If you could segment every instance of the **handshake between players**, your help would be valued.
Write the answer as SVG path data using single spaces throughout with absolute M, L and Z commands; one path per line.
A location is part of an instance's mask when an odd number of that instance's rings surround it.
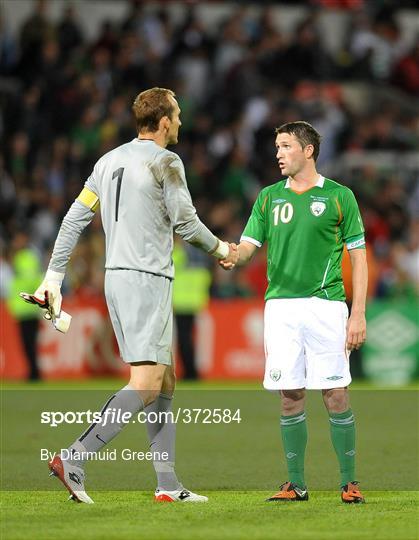
M 21 292 L 20 295 L 23 300 L 29 303 L 36 305 L 45 311 L 44 318 L 51 321 L 55 329 L 66 334 L 70 327 L 72 316 L 61 309 L 62 301 L 61 287 L 65 274 L 48 269 L 43 281 L 33 294 Z M 239 256 L 239 252 L 236 244 L 223 242 L 219 241 L 219 250 L 228 255 L 224 258 L 219 260 L 220 265 L 226 270 L 232 270 L 238 262 Z

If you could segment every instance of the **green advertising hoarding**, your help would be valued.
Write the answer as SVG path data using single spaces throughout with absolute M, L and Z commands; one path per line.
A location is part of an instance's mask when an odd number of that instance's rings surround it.
M 374 382 L 383 384 L 402 385 L 419 376 L 419 316 L 418 303 L 413 299 L 407 300 L 376 300 L 368 304 L 367 313 L 367 341 L 363 349 L 363 366 L 365 375 Z

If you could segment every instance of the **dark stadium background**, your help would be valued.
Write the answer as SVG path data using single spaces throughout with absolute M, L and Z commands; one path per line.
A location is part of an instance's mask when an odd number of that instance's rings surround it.
M 274 153 L 273 129 L 284 122 L 301 119 L 311 122 L 324 136 L 317 168 L 325 175 L 351 187 L 357 196 L 365 222 L 369 253 L 370 279 L 369 302 L 371 342 L 364 352 L 363 362 L 353 362 L 355 374 L 380 379 L 378 372 L 384 369 L 386 383 L 406 383 L 418 373 L 417 314 L 419 239 L 419 102 L 419 13 L 413 0 L 325 0 L 274 2 L 203 2 L 5 1 L 0 9 L 0 193 L 1 295 L 5 305 L 10 300 L 14 254 L 25 244 L 39 256 L 44 270 L 62 217 L 80 191 L 96 160 L 106 151 L 136 136 L 130 109 L 135 94 L 148 87 L 161 86 L 175 89 L 183 112 L 179 144 L 174 149 L 184 160 L 190 191 L 202 220 L 222 238 L 237 241 L 259 189 L 280 179 Z M 102 297 L 104 245 L 98 218 L 78 242 L 64 286 L 67 297 Z M 239 298 L 263 298 L 265 269 L 262 252 L 248 268 L 225 274 L 213 264 L 211 297 L 223 301 L 226 308 Z M 3 364 L 14 361 L 3 354 Z
M 0 4 L 0 376 L 1 380 L 0 537 L 8 540 L 107 539 L 157 538 L 161 540 L 267 540 L 290 535 L 294 539 L 417 539 L 417 378 L 419 366 L 418 342 L 419 238 L 419 13 L 416 0 L 332 0 L 157 2 L 119 0 L 3 0 Z M 359 200 L 366 228 L 370 274 L 367 342 L 357 359 L 352 356 L 352 372 L 366 378 L 351 385 L 351 403 L 357 419 L 357 476 L 368 503 L 364 505 L 341 505 L 338 466 L 329 438 L 327 416 L 319 392 L 309 392 L 307 408 L 309 431 L 306 466 L 310 500 L 299 506 L 264 502 L 287 476 L 281 452 L 278 396 L 260 388 L 263 369 L 263 299 L 265 271 L 262 252 L 246 270 L 221 273 L 212 259 L 193 259 L 212 273 L 211 303 L 198 317 L 197 336 L 198 367 L 204 382 L 180 381 L 174 399 L 175 410 L 195 407 L 199 410 L 240 409 L 241 424 L 178 424 L 176 469 L 187 487 L 209 496 L 207 505 L 158 505 L 153 502 L 154 472 L 147 462 L 89 462 L 87 488 L 96 505 L 74 505 L 56 480 L 48 477 L 46 463 L 40 459 L 40 447 L 55 452 L 78 436 L 83 426 L 69 423 L 53 428 L 40 422 L 41 411 L 94 411 L 124 382 L 115 377 L 122 365 L 115 348 L 103 298 L 103 235 L 97 218 L 79 241 L 65 279 L 64 309 L 73 314 L 72 326 L 65 337 L 43 322 L 38 337 L 38 357 L 42 377 L 48 380 L 30 384 L 19 331 L 31 342 L 37 319 L 26 321 L 17 292 L 36 289 L 42 278 L 61 219 L 81 189 L 99 155 L 136 136 L 129 108 L 136 93 L 155 85 L 174 88 L 183 110 L 179 144 L 173 148 L 184 160 L 190 189 L 201 218 L 222 238 L 237 241 L 259 188 L 280 180 L 275 157 L 273 128 L 284 122 L 301 118 L 310 122 L 324 135 L 318 169 L 325 175 L 351 187 Z M 108 449 L 148 450 L 149 446 L 144 426 L 128 426 Z M 350 299 L 349 267 L 344 259 L 345 282 Z

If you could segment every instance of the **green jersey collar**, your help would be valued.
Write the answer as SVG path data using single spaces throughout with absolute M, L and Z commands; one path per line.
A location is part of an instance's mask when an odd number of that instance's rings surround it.
M 314 187 L 318 187 L 323 188 L 325 180 L 325 177 L 321 175 L 319 175 L 318 180 Z M 289 176 L 286 180 L 285 186 L 283 187 L 287 188 L 290 188 L 290 179 Z

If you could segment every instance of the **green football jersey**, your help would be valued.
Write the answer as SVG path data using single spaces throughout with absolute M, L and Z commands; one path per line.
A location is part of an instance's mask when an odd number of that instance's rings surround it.
M 351 249 L 365 247 L 364 229 L 357 202 L 352 191 L 348 188 L 334 181 L 320 176 L 316 186 L 302 193 L 297 193 L 290 188 L 288 179 L 267 187 L 261 191 L 253 207 L 252 212 L 241 238 L 260 247 L 267 241 L 267 267 L 268 287 L 264 299 L 281 298 L 298 298 L 314 296 L 331 300 L 345 301 L 345 293 L 342 278 L 341 262 L 344 243 Z

